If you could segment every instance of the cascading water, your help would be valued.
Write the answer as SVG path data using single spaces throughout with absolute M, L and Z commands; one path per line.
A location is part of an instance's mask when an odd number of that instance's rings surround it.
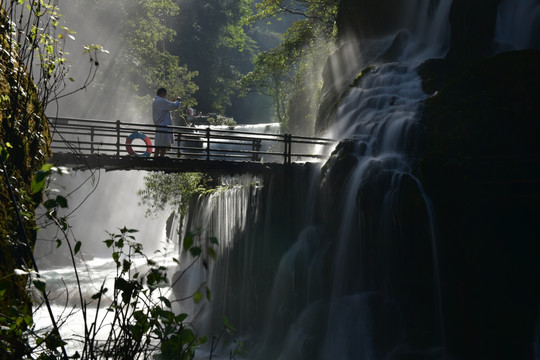
M 437 358 L 442 356 L 444 344 L 438 289 L 437 258 L 431 207 L 413 171 L 421 127 L 418 122 L 422 102 L 426 97 L 415 69 L 425 58 L 444 55 L 447 48 L 448 32 L 447 20 L 451 1 L 419 1 L 409 13 L 416 14 L 407 21 L 411 26 L 400 33 L 401 50 L 388 62 L 388 48 L 395 41 L 386 39 L 370 43 L 373 53 L 384 57 L 363 58 L 362 67 L 368 68 L 359 79 L 359 86 L 350 89 L 340 102 L 330 134 L 332 138 L 345 139 L 320 171 L 314 171 L 308 187 L 300 185 L 307 180 L 293 178 L 289 185 L 300 203 L 301 212 L 293 212 L 293 223 L 280 238 L 269 234 L 284 218 L 270 219 L 269 213 L 276 212 L 276 204 L 259 200 L 259 214 L 251 231 L 242 233 L 242 239 L 228 247 L 211 271 L 222 275 L 207 283 L 216 295 L 213 313 L 204 320 L 216 323 L 222 314 L 229 316 L 251 347 L 247 357 L 253 359 L 377 359 L 405 356 Z M 275 200 L 278 194 L 268 191 Z M 232 295 L 240 301 L 229 301 Z M 263 187 L 270 185 L 263 180 Z
M 540 43 L 537 35 L 540 31 L 540 3 L 535 0 L 523 0 L 517 1 L 507 0 L 503 0 L 499 5 L 497 16 L 497 21 L 495 33 L 495 40 L 498 51 L 518 50 L 531 48 L 540 49 Z

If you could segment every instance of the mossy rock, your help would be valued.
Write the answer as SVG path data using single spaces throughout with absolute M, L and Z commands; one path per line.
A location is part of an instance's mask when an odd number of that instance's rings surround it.
M 46 161 L 50 156 L 50 135 L 48 122 L 44 115 L 44 109 L 39 100 L 36 88 L 33 83 L 32 79 L 19 62 L 15 52 L 9 52 L 10 47 L 4 32 L 7 27 L 3 9 L 1 9 L 0 20 L 1 25 L 0 40 L 3 50 L 0 59 L 0 145 L 9 154 L 5 160 L 6 171 L 20 210 L 24 212 L 22 216 L 26 233 L 32 248 L 36 237 L 35 221 L 33 216 L 36 202 L 40 200 L 41 194 L 32 194 L 31 183 L 33 175 Z M 24 244 L 23 232 L 19 225 L 11 195 L 9 191 L 4 170 L 0 169 L 0 279 L 9 279 L 9 286 L 5 297 L 13 302 L 0 304 L 0 312 L 5 313 L 5 309 L 11 305 L 24 303 L 26 280 L 24 276 L 13 277 L 13 270 L 24 265 L 30 265 L 28 249 Z

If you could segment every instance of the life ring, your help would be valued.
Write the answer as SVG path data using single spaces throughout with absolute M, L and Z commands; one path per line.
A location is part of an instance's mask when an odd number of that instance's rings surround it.
M 153 150 L 151 139 L 144 134 L 139 132 L 135 132 L 130 135 L 127 138 L 125 142 L 126 146 L 126 151 L 127 151 L 129 155 L 135 155 L 149 157 L 151 154 Z M 134 151 L 131 145 L 132 141 L 136 139 L 140 139 L 144 141 L 147 146 L 146 151 L 143 153 L 138 153 Z

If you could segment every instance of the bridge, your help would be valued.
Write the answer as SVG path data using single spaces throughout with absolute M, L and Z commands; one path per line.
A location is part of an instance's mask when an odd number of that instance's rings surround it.
M 156 132 L 161 129 L 151 124 L 59 117 L 49 117 L 53 138 L 51 145 L 53 155 L 51 161 L 57 165 L 79 170 L 95 169 L 116 170 L 139 170 L 173 172 L 200 172 L 225 174 L 260 173 L 280 171 L 295 165 L 317 162 L 328 154 L 335 142 L 330 139 L 258 132 L 238 131 L 231 127 L 170 126 L 175 140 L 165 157 L 154 157 L 155 148 L 153 142 Z

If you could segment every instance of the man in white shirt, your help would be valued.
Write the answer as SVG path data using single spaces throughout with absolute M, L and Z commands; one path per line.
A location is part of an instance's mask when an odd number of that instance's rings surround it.
M 180 99 L 178 96 L 173 103 L 166 99 L 167 91 L 164 87 L 157 90 L 157 97 L 153 100 L 152 107 L 153 119 L 154 123 L 157 127 L 155 139 L 155 157 L 163 157 L 174 141 L 172 129 L 169 127 L 173 124 L 170 111 L 180 108 Z

